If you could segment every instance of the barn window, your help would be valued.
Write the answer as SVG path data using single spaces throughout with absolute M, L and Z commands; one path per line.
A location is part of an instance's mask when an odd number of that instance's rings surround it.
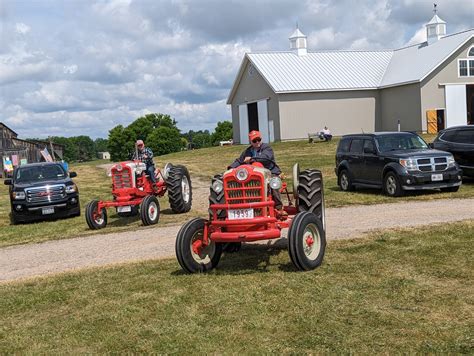
M 474 57 L 474 46 L 472 46 L 468 52 L 468 56 L 470 57 Z
M 462 77 L 466 77 L 468 76 L 467 63 L 468 62 L 467 59 L 462 59 L 458 61 L 459 67 L 459 76 Z

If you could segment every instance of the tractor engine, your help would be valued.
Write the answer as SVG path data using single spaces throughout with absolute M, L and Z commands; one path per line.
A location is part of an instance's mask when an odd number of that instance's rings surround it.
M 128 161 L 129 162 L 122 162 L 118 163 L 112 167 L 111 171 L 112 181 L 112 187 L 114 192 L 119 190 L 126 189 L 131 189 L 140 187 L 142 184 L 141 180 L 142 174 L 146 169 L 146 165 L 142 162 L 137 163 Z

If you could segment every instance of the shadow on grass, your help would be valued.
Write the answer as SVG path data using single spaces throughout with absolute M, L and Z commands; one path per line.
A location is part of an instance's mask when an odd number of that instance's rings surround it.
M 383 196 L 389 198 L 382 190 L 381 188 L 361 188 L 357 187 L 349 193 L 356 194 L 361 194 L 373 196 Z M 431 190 L 425 190 L 405 191 L 403 197 L 413 197 L 426 196 L 436 194 L 440 194 L 445 193 L 436 188 Z M 337 186 L 335 187 L 330 187 L 329 190 L 337 192 L 345 193 Z M 474 184 L 474 180 L 472 180 L 471 183 Z M 463 180 L 463 184 L 465 184 L 464 182 Z M 393 198 L 396 199 L 398 198 Z
M 275 241 L 269 240 L 269 243 L 265 245 L 261 244 L 244 244 L 239 252 L 231 253 L 223 253 L 217 268 L 209 272 L 209 274 L 226 275 L 242 275 L 266 273 L 270 271 L 270 267 L 275 266 L 280 270 L 284 272 L 297 272 L 298 270 L 294 267 L 288 255 L 288 263 L 283 264 L 271 262 L 272 257 L 279 255 L 283 250 L 287 251 L 287 238 L 282 238 Z M 173 275 L 187 275 L 187 273 L 180 269 L 171 273 Z

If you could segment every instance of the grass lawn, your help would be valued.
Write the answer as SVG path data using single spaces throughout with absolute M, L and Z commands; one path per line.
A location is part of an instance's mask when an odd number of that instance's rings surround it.
M 218 353 L 392 353 L 474 353 L 474 298 L 473 221 L 428 228 L 380 233 L 364 239 L 348 241 L 330 241 L 323 266 L 311 272 L 295 272 L 285 250 L 250 247 L 236 254 L 224 256 L 218 269 L 208 274 L 198 275 L 184 275 L 175 260 L 151 261 L 103 269 L 95 269 L 25 282 L 0 285 L 0 354 L 29 353 Z
M 422 200 L 452 198 L 474 197 L 474 181 L 464 184 L 457 193 L 426 192 L 411 194 L 406 197 L 394 199 L 384 196 L 379 190 L 359 190 L 348 193 L 339 190 L 334 172 L 336 146 L 338 142 L 337 138 L 328 143 L 322 142 L 310 144 L 305 141 L 281 142 L 272 145 L 274 149 L 277 161 L 290 182 L 293 163 L 298 162 L 302 168 L 317 168 L 323 171 L 325 182 L 326 207 L 338 207 L 353 204 L 371 204 L 397 202 L 401 200 Z M 118 218 L 113 209 L 109 209 L 109 223 L 105 230 L 91 231 L 87 226 L 84 216 L 69 219 L 14 226 L 10 225 L 9 215 L 10 207 L 7 186 L 0 185 L 0 247 L 11 245 L 74 237 L 75 236 L 143 228 L 141 222 L 138 218 Z M 206 182 L 210 182 L 210 178 L 215 174 L 223 171 L 243 150 L 243 146 L 223 146 L 176 153 L 155 158 L 157 165 L 162 168 L 166 162 L 186 165 L 189 169 L 192 177 L 201 179 Z M 110 178 L 106 176 L 105 170 L 95 167 L 101 163 L 107 163 L 105 160 L 85 163 L 72 164 L 70 169 L 78 172 L 78 177 L 74 179 L 79 186 L 81 205 L 83 210 L 86 203 L 95 198 L 106 199 L 111 199 Z M 162 213 L 159 224 L 179 224 L 196 216 L 206 216 L 207 206 L 194 204 L 190 213 L 179 215 L 172 214 L 169 208 L 167 197 L 160 199 Z M 425 135 L 425 139 L 429 142 L 433 139 L 434 135 Z

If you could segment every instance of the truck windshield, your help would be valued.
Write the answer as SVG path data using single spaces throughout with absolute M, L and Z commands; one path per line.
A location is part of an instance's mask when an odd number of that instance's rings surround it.
M 392 135 L 385 135 L 377 136 L 376 139 L 380 152 L 394 151 L 397 150 L 428 149 L 429 147 L 422 138 L 417 135 L 413 134 L 396 134 Z
M 18 169 L 15 177 L 15 181 L 18 182 L 44 181 L 47 180 L 58 180 L 66 178 L 66 174 L 62 167 L 58 165 L 43 165 L 45 166 L 40 166 L 22 167 Z

